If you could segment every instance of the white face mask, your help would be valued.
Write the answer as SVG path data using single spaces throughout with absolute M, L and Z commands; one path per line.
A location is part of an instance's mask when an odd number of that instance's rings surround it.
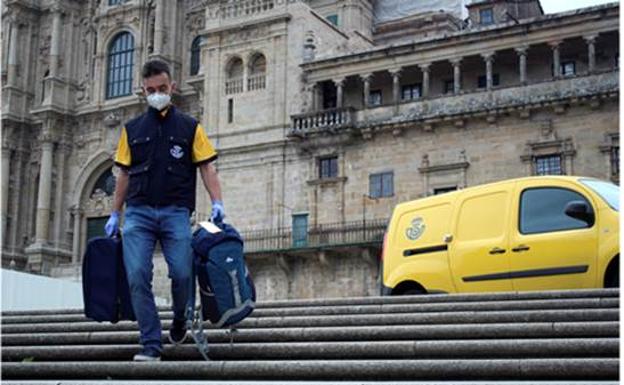
M 146 99 L 147 99 L 147 103 L 152 107 L 160 111 L 169 105 L 171 100 L 171 96 L 167 94 L 154 92 L 156 93 L 149 94 Z

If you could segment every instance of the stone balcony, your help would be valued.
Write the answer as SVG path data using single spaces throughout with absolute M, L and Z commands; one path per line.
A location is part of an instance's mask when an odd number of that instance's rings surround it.
M 495 120 L 497 115 L 514 111 L 525 117 L 529 116 L 530 110 L 545 107 L 560 108 L 579 103 L 598 105 L 601 98 L 614 97 L 619 93 L 619 71 L 615 70 L 587 75 L 580 75 L 525 85 L 518 85 L 498 87 L 490 91 L 482 90 L 467 91 L 457 95 L 443 95 L 395 104 L 385 105 L 359 110 L 349 107 L 295 115 L 291 116 L 290 137 L 301 138 L 326 133 L 332 134 L 348 132 L 352 129 L 360 130 L 365 137 L 375 128 L 383 126 L 401 126 L 407 123 L 421 123 L 425 129 L 430 129 L 433 124 L 446 121 L 462 125 L 467 118 L 482 117 L 491 122 Z
M 356 112 L 355 108 L 349 107 L 344 108 L 334 108 L 321 111 L 301 114 L 291 116 L 292 123 L 290 135 L 299 137 L 303 137 L 310 133 L 322 131 L 335 132 L 353 127 L 356 118 Z

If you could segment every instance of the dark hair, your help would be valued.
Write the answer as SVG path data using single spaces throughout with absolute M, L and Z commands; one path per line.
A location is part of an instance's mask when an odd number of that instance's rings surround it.
M 171 80 L 170 66 L 164 61 L 159 59 L 154 59 L 146 62 L 143 67 L 142 72 L 143 79 L 145 79 L 162 73 L 166 73 Z

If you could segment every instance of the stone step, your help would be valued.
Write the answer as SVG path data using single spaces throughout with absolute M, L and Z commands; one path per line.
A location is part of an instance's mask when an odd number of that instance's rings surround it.
M 336 384 L 336 381 L 241 381 L 165 381 L 129 381 L 125 380 L 122 385 L 321 385 Z M 399 383 L 395 381 L 340 381 L 340 385 L 501 385 L 501 381 L 454 381 L 450 383 L 446 381 L 402 381 Z M 25 380 L 27 381 L 3 381 L 2 385 L 120 385 L 119 381 L 94 380 L 86 381 L 60 380 L 47 381 L 45 380 L 33 381 Z M 614 385 L 618 385 L 620 381 L 531 381 L 530 385 Z M 505 381 L 503 385 L 529 385 L 526 381 Z
M 565 309 L 559 310 L 500 311 L 444 312 L 355 315 L 273 317 L 249 318 L 238 324 L 237 328 L 270 328 L 293 327 L 346 326 L 367 325 L 404 325 L 423 324 L 508 323 L 553 322 L 619 321 L 619 309 L 585 309 L 573 310 Z M 87 331 L 117 331 L 138 330 L 136 322 L 124 321 L 114 324 L 89 322 L 34 324 L 14 324 L 2 326 L 2 334 L 19 333 L 44 333 L 57 332 L 61 333 Z M 171 321 L 162 322 L 163 329 L 169 329 Z M 213 328 L 210 324 L 206 323 L 205 328 Z
M 284 300 L 259 302 L 256 308 L 285 308 L 323 306 L 346 306 L 392 304 L 407 304 L 458 302 L 524 300 L 551 299 L 587 298 L 619 298 L 619 289 L 582 289 L 580 290 L 540 291 L 530 292 L 473 293 L 465 294 L 435 295 L 399 296 L 379 297 L 365 297 L 297 300 Z M 61 314 L 83 314 L 83 308 L 77 309 L 55 310 L 19 311 L 2 311 L 2 318 L 12 316 L 56 315 Z M 165 311 L 171 310 L 169 306 L 161 306 L 158 310 Z
M 209 342 L 259 342 L 263 341 L 278 342 L 327 341 L 371 341 L 388 340 L 461 339 L 528 338 L 548 338 L 617 337 L 619 333 L 619 322 L 615 321 L 602 322 L 549 322 L 524 324 L 520 323 L 415 325 L 352 326 L 338 327 L 326 327 L 239 329 L 235 333 L 222 329 L 211 329 L 204 331 Z M 46 345 L 97 344 L 134 344 L 139 342 L 138 331 L 120 331 L 118 332 L 82 332 L 7 334 L 2 336 L 2 346 Z M 167 341 L 166 330 L 163 334 L 163 342 Z
M 260 308 L 253 311 L 249 318 L 272 317 L 284 317 L 322 315 L 367 314 L 419 313 L 436 312 L 479 311 L 494 311 L 556 309 L 584 309 L 607 308 L 619 308 L 619 298 L 585 298 L 579 299 L 571 298 L 569 299 L 548 299 L 526 300 L 464 302 L 431 303 L 419 304 L 389 304 L 369 305 L 297 307 L 289 308 Z M 82 314 L 60 314 L 58 315 L 31 315 L 27 317 L 15 315 L 3 317 L 1 321 L 2 325 L 19 324 L 26 320 L 28 324 L 39 323 L 74 322 L 91 321 Z M 160 320 L 171 320 L 173 315 L 170 310 L 160 312 Z
M 213 360 L 276 360 L 369 359 L 457 359 L 558 358 L 591 358 L 604 357 L 617 358 L 619 351 L 619 338 L 570 338 L 566 339 L 532 339 L 486 340 L 387 341 L 274 343 L 270 342 L 240 343 L 213 343 L 209 345 L 209 357 Z M 129 361 L 140 349 L 140 345 L 84 345 L 28 347 L 2 347 L 2 361 L 20 361 L 24 360 L 43 361 Z M 194 344 L 188 343 L 180 346 L 165 345 L 163 360 L 201 360 L 202 358 Z
M 492 359 L 386 360 L 325 360 L 247 361 L 204 361 L 120 362 L 41 362 L 3 363 L 3 380 L 32 379 L 86 379 L 193 380 L 270 380 L 277 381 L 300 380 L 329 381 L 369 381 L 434 380 L 439 381 L 462 380 L 525 380 L 529 381 L 542 380 L 617 380 L 619 373 L 619 360 L 615 358 L 575 358 L 565 359 L 556 358 L 552 359 Z

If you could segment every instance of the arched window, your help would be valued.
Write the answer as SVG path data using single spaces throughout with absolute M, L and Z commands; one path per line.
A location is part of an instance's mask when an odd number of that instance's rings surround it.
M 107 79 L 106 98 L 108 99 L 128 95 L 132 93 L 132 74 L 133 68 L 134 40 L 133 36 L 128 32 L 122 32 L 113 39 L 109 47 L 108 56 L 108 66 Z
M 244 68 L 242 58 L 236 57 L 231 59 L 226 67 L 226 94 L 231 94 L 238 93 L 243 91 L 243 78 Z
M 200 66 L 200 49 L 201 37 L 197 36 L 192 42 L 191 48 L 190 71 L 190 75 L 193 76 L 198 74 Z
M 251 90 L 264 89 L 266 86 L 266 59 L 263 54 L 257 53 L 259 54 L 254 55 L 250 61 L 249 68 L 248 86 L 247 88 L 250 92 Z
M 98 179 L 95 184 L 91 192 L 90 196 L 97 194 L 104 194 L 107 196 L 112 196 L 114 192 L 115 186 L 115 180 L 112 171 L 112 166 L 103 172 Z

